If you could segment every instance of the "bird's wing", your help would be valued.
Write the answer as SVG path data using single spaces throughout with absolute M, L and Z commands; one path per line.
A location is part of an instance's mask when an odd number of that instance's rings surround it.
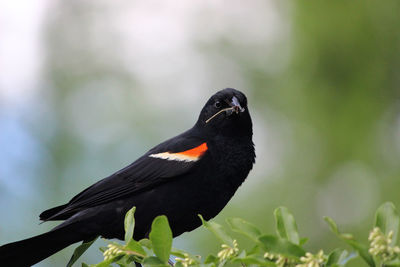
M 41 220 L 49 220 L 66 219 L 80 210 L 106 203 L 118 199 L 155 187 L 159 184 L 189 172 L 196 164 L 207 152 L 208 148 L 206 142 L 198 138 L 179 136 L 166 141 L 152 149 L 133 163 L 108 177 L 103 179 L 89 187 L 77 195 L 68 203 L 57 208 L 57 207 L 44 212 L 40 216 Z

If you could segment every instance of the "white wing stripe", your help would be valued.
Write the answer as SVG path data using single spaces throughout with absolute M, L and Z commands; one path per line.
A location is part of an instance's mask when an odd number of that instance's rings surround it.
M 190 162 L 194 162 L 198 160 L 199 158 L 200 157 L 196 157 L 182 154 L 176 153 L 163 152 L 163 153 L 152 154 L 148 156 L 154 158 L 164 159 L 172 161 L 174 160 L 177 161 Z

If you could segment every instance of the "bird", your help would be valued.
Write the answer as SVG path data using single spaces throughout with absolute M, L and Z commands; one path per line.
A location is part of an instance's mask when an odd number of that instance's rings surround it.
M 246 96 L 241 91 L 231 88 L 226 88 L 213 94 L 203 107 L 197 120 L 193 127 L 182 133 L 157 145 L 128 166 L 93 184 L 72 198 L 68 203 L 46 210 L 39 215 L 40 221 L 64 221 L 46 233 L 0 246 L 0 263 L 4 266 L 30 266 L 77 242 L 91 240 L 99 236 L 109 239 L 124 239 L 124 219 L 126 212 L 135 206 L 135 229 L 133 237 L 137 240 L 148 237 L 153 219 L 161 214 L 167 216 L 174 237 L 193 230 L 201 225 L 200 213 L 206 221 L 214 218 L 226 205 L 247 177 L 255 162 L 255 146 L 253 142 L 253 127 Z

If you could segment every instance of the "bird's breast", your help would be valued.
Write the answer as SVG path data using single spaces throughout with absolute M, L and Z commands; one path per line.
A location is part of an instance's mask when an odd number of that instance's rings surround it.
M 209 143 L 209 153 L 211 164 L 214 164 L 217 171 L 216 176 L 220 177 L 220 180 L 237 187 L 245 180 L 255 161 L 255 152 L 253 143 L 251 139 L 234 139 L 230 140 L 225 138 L 216 139 L 216 140 Z

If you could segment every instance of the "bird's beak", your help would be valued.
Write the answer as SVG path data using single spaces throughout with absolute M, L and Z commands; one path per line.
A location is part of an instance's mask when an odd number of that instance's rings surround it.
M 245 110 L 240 104 L 238 100 L 234 95 L 230 104 L 230 105 L 233 109 L 233 113 L 234 111 L 237 115 L 240 112 L 244 112 Z
M 235 113 L 238 114 L 240 113 L 238 112 L 244 112 L 245 110 L 246 109 L 242 108 L 238 100 L 234 95 L 230 103 L 229 100 L 225 100 L 229 105 L 230 107 L 222 109 L 213 115 L 205 121 L 206 125 L 208 123 L 214 118 L 220 114 L 225 112 L 226 116 L 230 116 Z

